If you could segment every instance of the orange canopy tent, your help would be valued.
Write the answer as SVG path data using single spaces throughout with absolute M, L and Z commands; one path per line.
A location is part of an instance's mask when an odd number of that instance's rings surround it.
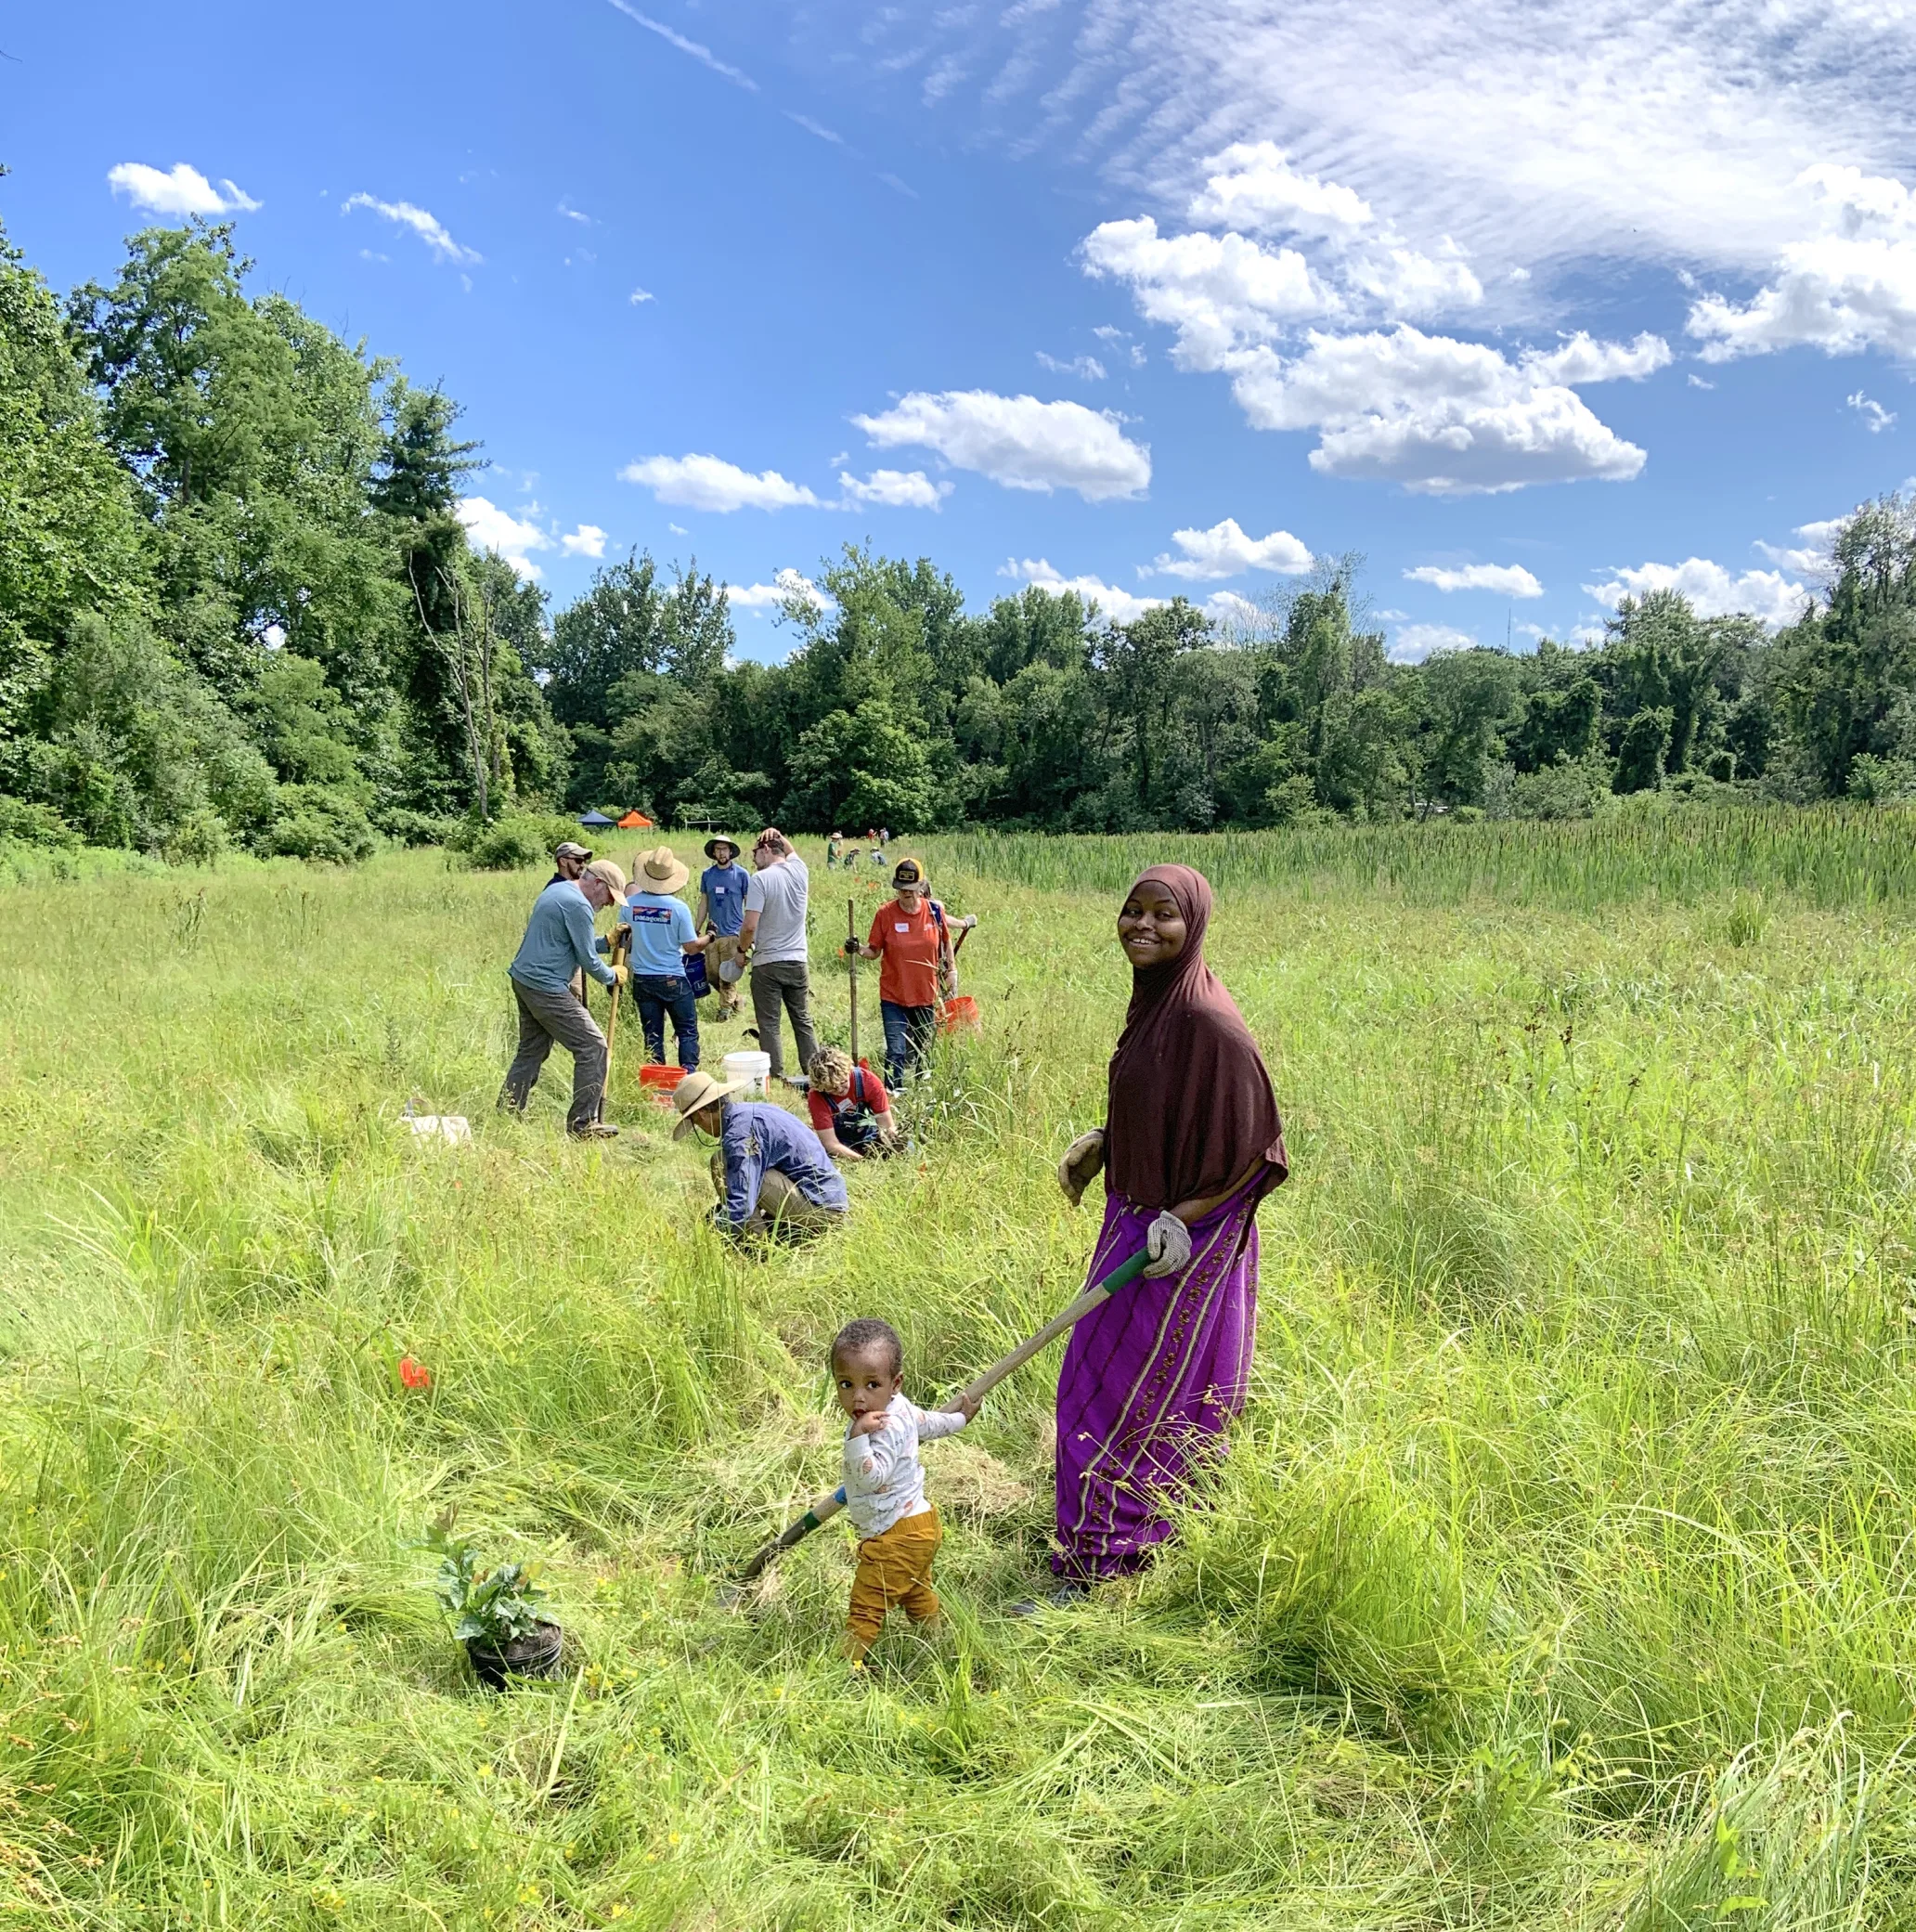
M 616 821 L 617 827 L 621 829 L 653 828 L 654 821 L 633 809 Z

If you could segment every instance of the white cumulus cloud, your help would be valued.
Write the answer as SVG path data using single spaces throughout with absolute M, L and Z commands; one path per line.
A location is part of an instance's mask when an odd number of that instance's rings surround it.
M 908 473 L 880 468 L 862 481 L 848 473 L 840 472 L 839 481 L 846 504 L 939 510 L 943 498 L 952 493 L 953 486 L 948 482 L 934 482 L 920 470 Z
M 1148 571 L 1190 579 L 1223 578 L 1255 569 L 1294 576 L 1309 570 L 1313 560 L 1310 549 L 1288 531 L 1276 530 L 1261 538 L 1250 538 L 1233 518 L 1227 518 L 1208 529 L 1183 529 L 1172 532 L 1172 539 L 1184 555 L 1159 554 Z
M 215 186 L 191 165 L 181 161 L 166 173 L 141 162 L 121 162 L 110 169 L 106 179 L 115 194 L 124 194 L 135 206 L 165 215 L 209 217 L 240 211 L 255 211 L 263 205 L 227 179 Z
M 1142 316 L 1176 331 L 1175 357 L 1185 368 L 1218 370 L 1232 349 L 1245 343 L 1273 341 L 1288 325 L 1336 313 L 1343 305 L 1335 292 L 1318 282 L 1301 253 L 1288 247 L 1270 252 L 1254 240 L 1232 232 L 1220 236 L 1202 231 L 1170 237 L 1159 234 L 1155 218 L 1146 215 L 1101 224 L 1082 241 L 1081 255 L 1087 273 L 1127 282 Z
M 579 524 L 574 532 L 560 538 L 560 546 L 567 554 L 598 559 L 603 556 L 606 538 L 605 531 L 595 525 Z
M 1751 570 L 1739 575 L 1712 561 L 1693 557 L 1677 565 L 1649 562 L 1639 566 L 1616 568 L 1609 580 L 1582 587 L 1600 603 L 1613 610 L 1625 596 L 1638 598 L 1656 590 L 1676 590 L 1686 597 L 1700 616 L 1709 617 L 1748 613 L 1772 629 L 1793 622 L 1801 616 L 1811 595 L 1805 587 L 1776 571 Z
M 1691 305 L 1688 330 L 1704 342 L 1703 357 L 1710 361 L 1808 344 L 1837 355 L 1875 347 L 1906 358 L 1916 353 L 1916 197 L 1900 180 L 1824 163 L 1804 170 L 1795 184 L 1811 201 L 1802 218 L 1809 232 L 1781 247 L 1769 279 L 1746 304 L 1710 292 Z
M 835 602 L 813 582 L 792 566 L 777 570 L 773 583 L 742 587 L 727 586 L 728 599 L 731 608 L 760 615 L 782 608 L 796 596 L 821 612 L 833 608 Z
M 498 552 L 520 577 L 536 580 L 542 574 L 528 553 L 551 548 L 551 538 L 535 524 L 517 518 L 485 497 L 475 496 L 460 499 L 457 512 L 470 540 L 477 549 Z
M 1440 624 L 1418 623 L 1404 625 L 1396 630 L 1387 655 L 1390 661 L 1402 664 L 1422 663 L 1434 654 L 1478 647 L 1479 640 L 1471 634 Z
M 1625 479 L 1640 471 L 1645 452 L 1614 434 L 1575 393 L 1583 384 L 1648 376 L 1671 362 L 1669 344 L 1648 332 L 1626 344 L 1598 341 L 1583 331 L 1519 354 L 1418 329 L 1410 318 L 1470 310 L 1484 299 L 1481 282 L 1448 236 L 1432 251 L 1411 246 L 1352 188 L 1295 167 L 1273 141 L 1237 145 L 1214 157 L 1206 188 L 1189 203 L 1194 216 L 1229 223 L 1226 230 L 1164 235 L 1150 214 L 1100 224 L 1080 246 L 1086 273 L 1127 283 L 1141 316 L 1173 330 L 1172 359 L 1185 370 L 1223 372 L 1254 427 L 1317 431 L 1312 464 L 1323 473 L 1397 482 L 1413 490 L 1456 495 L 1588 477 Z M 1290 236 L 1301 244 L 1267 242 L 1243 229 Z
M 654 456 L 628 464 L 619 473 L 621 480 L 648 486 L 659 501 L 723 514 L 747 508 L 773 511 L 793 507 L 822 507 L 821 500 L 809 487 L 792 483 L 774 470 L 755 473 L 711 455 L 691 454 L 679 458 Z
M 1067 577 L 1045 559 L 1008 559 L 997 575 L 1042 588 L 1055 594 L 1073 592 L 1112 622 L 1127 625 L 1152 609 L 1164 608 L 1170 599 L 1139 595 L 1089 574 Z M 1214 592 L 1200 608 L 1216 624 L 1240 628 L 1262 616 L 1256 604 L 1231 591 Z
M 1405 571 L 1404 575 L 1409 580 L 1425 583 L 1443 591 L 1485 590 L 1514 598 L 1534 598 L 1543 595 L 1543 586 L 1528 569 L 1521 565 L 1473 564 L 1456 567 L 1421 566 Z
M 1046 492 L 1058 488 L 1072 488 L 1089 502 L 1138 496 L 1150 481 L 1149 449 L 1126 438 L 1117 417 L 1068 401 L 1042 401 L 1029 395 L 1006 396 L 985 391 L 908 394 L 885 413 L 852 418 L 876 447 L 917 446 L 931 448 L 953 467 L 977 472 L 1006 487 Z
M 1090 574 L 1067 577 L 1045 559 L 1007 560 L 997 574 L 1020 582 L 1030 583 L 1055 594 L 1074 592 L 1086 603 L 1094 603 L 1101 614 L 1118 623 L 1129 623 L 1152 609 L 1161 606 L 1167 600 L 1139 596 Z
M 361 207 L 375 212 L 395 224 L 411 230 L 421 240 L 437 260 L 477 265 L 484 257 L 456 241 L 441 222 L 429 212 L 408 201 L 389 202 L 362 192 L 350 196 L 342 205 L 343 214 Z
M 1303 353 L 1288 361 L 1269 347 L 1249 350 L 1233 358 L 1235 395 L 1255 428 L 1318 431 L 1319 443 L 1308 460 L 1321 474 L 1398 482 L 1412 491 L 1445 496 L 1504 491 L 1539 483 L 1635 477 L 1646 459 L 1643 449 L 1615 435 L 1568 385 L 1551 379 L 1549 357 L 1510 361 L 1497 349 L 1400 326 L 1393 331 L 1339 335 L 1310 331 Z
M 1347 187 L 1294 170 L 1276 142 L 1236 143 L 1208 162 L 1212 171 L 1203 190 L 1193 199 L 1189 211 L 1194 219 L 1236 229 L 1333 235 L 1364 229 L 1375 222 L 1373 211 L 1362 197 Z
M 1826 576 L 1832 567 L 1832 547 L 1846 518 L 1833 518 L 1811 522 L 1796 527 L 1793 534 L 1803 541 L 1797 546 L 1777 546 L 1759 540 L 1754 547 L 1770 561 L 1790 571 L 1813 577 Z

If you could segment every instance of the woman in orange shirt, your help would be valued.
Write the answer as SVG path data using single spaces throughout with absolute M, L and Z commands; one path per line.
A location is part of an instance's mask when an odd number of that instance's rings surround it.
M 907 858 L 900 861 L 893 872 L 894 901 L 879 908 L 862 948 L 848 939 L 844 949 L 880 961 L 880 1006 L 887 1044 L 886 1084 L 896 1092 L 908 1072 L 921 1064 L 936 1030 L 937 1007 L 941 994 L 952 991 L 954 947 L 945 909 L 929 896 L 925 872 L 918 861 Z M 957 921 L 957 931 L 967 931 L 977 924 L 975 915 Z

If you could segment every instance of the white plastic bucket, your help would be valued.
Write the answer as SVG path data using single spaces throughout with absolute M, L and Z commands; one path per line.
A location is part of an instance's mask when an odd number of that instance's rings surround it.
M 728 1084 L 743 1081 L 747 1093 L 761 1098 L 768 1096 L 770 1067 L 770 1056 L 762 1051 L 741 1051 L 724 1055 L 722 1062 L 723 1082 Z

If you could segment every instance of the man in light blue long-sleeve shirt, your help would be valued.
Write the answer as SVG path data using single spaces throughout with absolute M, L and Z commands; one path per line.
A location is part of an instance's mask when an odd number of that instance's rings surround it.
M 582 970 L 608 988 L 619 982 L 625 968 L 609 967 L 599 958 L 593 921 L 595 913 L 623 897 L 627 888 L 623 872 L 609 860 L 594 860 L 585 866 L 576 881 L 554 880 L 542 890 L 535 904 L 518 952 L 509 969 L 519 1018 L 519 1043 L 500 1095 L 499 1105 L 522 1114 L 555 1040 L 575 1057 L 573 1093 L 567 1117 L 568 1132 L 580 1138 L 611 1138 L 618 1130 L 598 1121 L 609 1057 L 604 1034 L 572 990 L 573 975 Z

